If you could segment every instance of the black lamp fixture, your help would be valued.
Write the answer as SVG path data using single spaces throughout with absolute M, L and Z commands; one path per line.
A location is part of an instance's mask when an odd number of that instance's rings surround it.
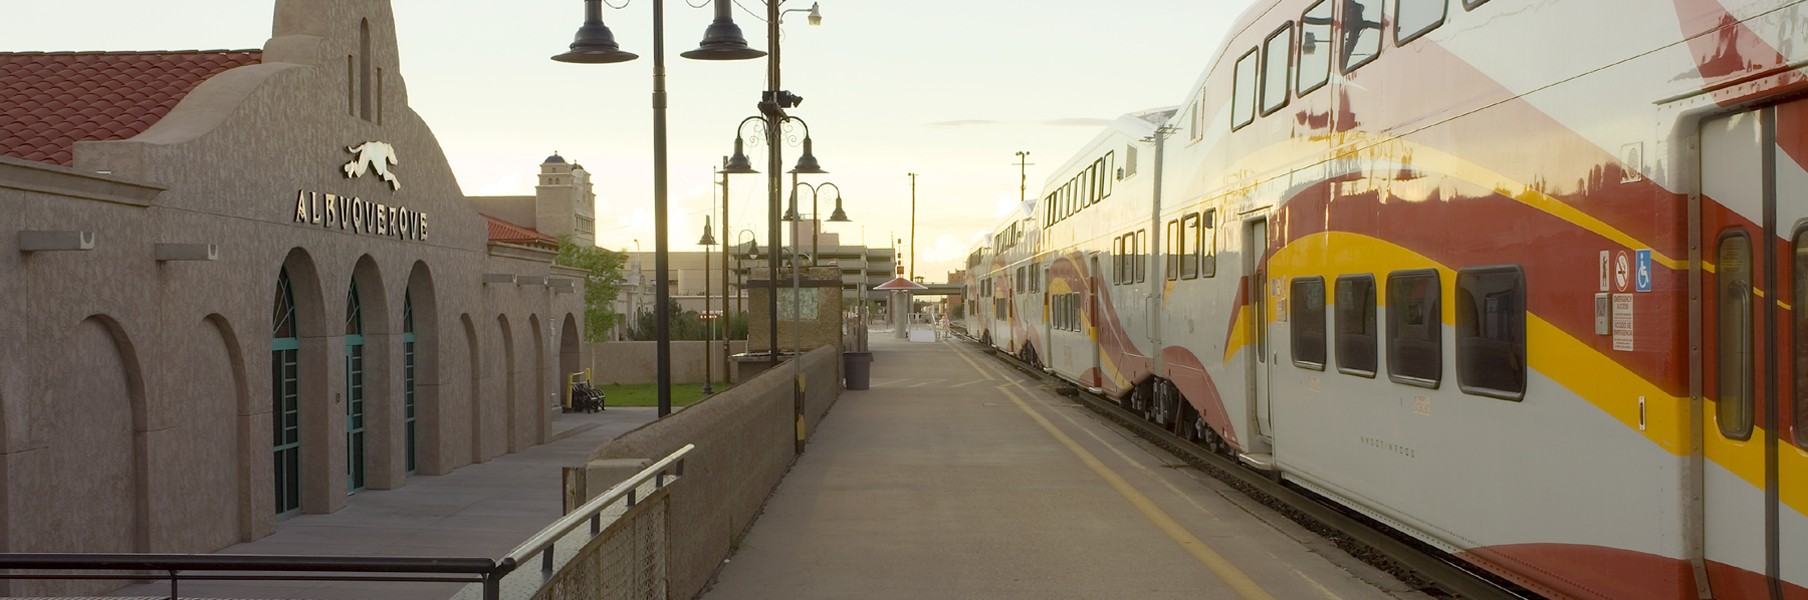
M 720 172 L 728 174 L 755 174 L 760 173 L 752 167 L 749 158 L 744 152 L 744 140 L 738 136 L 734 143 L 734 152 Z
M 707 246 L 713 246 L 717 243 L 712 232 L 712 226 L 709 217 L 705 216 L 705 227 L 702 236 L 698 242 L 698 245 Z
M 847 215 L 843 209 L 841 196 L 837 187 L 836 201 L 834 210 L 828 220 L 830 222 L 851 222 L 851 220 Z
M 759 58 L 766 56 L 766 52 L 750 48 L 740 28 L 732 20 L 731 8 L 728 2 L 723 0 L 716 0 L 714 4 L 715 8 L 715 17 L 698 49 L 681 53 L 681 57 L 702 60 L 735 60 Z
M 788 173 L 797 174 L 827 174 L 828 172 L 822 169 L 813 153 L 813 145 L 812 140 L 807 134 L 803 141 L 802 153 L 795 167 Z
M 621 50 L 612 33 L 601 19 L 602 10 L 600 0 L 585 0 L 586 20 L 578 31 L 568 52 L 553 57 L 554 61 L 585 64 L 602 64 L 624 62 L 636 59 L 639 55 Z

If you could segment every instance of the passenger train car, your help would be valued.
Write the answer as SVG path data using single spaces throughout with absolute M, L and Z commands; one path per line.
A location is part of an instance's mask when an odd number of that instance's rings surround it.
M 1808 599 L 1808 310 L 1808 210 L 1808 0 L 1264 0 L 1241 17 L 1183 105 L 1121 117 L 1059 169 L 1039 200 L 996 230 L 969 258 L 967 328 L 973 335 L 1202 443 L 1371 517 L 1543 595 L 1574 598 Z

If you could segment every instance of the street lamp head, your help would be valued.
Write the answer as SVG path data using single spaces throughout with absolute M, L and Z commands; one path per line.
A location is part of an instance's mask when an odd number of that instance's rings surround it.
M 612 33 L 601 20 L 601 0 L 585 0 L 586 18 L 584 24 L 580 27 L 568 52 L 552 57 L 555 61 L 571 63 L 590 64 L 600 64 L 624 62 L 636 59 L 638 55 L 621 50 Z
M 811 26 L 820 26 L 822 21 L 822 16 L 819 3 L 813 2 L 811 7 L 807 16 L 808 22 Z
M 841 196 L 837 192 L 836 199 L 835 209 L 827 221 L 831 222 L 852 222 L 843 209 Z
M 744 144 L 743 139 L 737 136 L 734 145 L 734 153 L 722 170 L 723 173 L 732 174 L 756 174 L 759 172 L 752 167 L 749 159 L 743 150 Z
M 705 226 L 703 234 L 698 243 L 699 245 L 706 246 L 712 246 L 716 244 L 716 240 L 714 238 L 711 224 L 707 215 L 705 218 Z
M 767 53 L 749 47 L 741 30 L 733 21 L 729 3 L 725 0 L 715 0 L 715 17 L 698 49 L 680 53 L 685 58 L 704 60 L 739 60 L 763 57 Z
M 827 174 L 828 172 L 822 169 L 813 153 L 813 146 L 811 138 L 806 136 L 803 142 L 803 150 L 794 169 L 789 173 L 798 174 Z
M 797 221 L 801 218 L 797 209 L 797 192 L 795 186 L 790 193 L 786 212 L 781 218 L 782 221 Z

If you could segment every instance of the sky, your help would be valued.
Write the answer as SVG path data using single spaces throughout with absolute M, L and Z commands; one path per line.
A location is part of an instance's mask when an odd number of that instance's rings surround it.
M 805 99 L 791 114 L 806 120 L 824 175 L 804 176 L 806 183 L 834 182 L 851 222 L 825 224 L 846 243 L 885 246 L 893 239 L 920 278 L 942 282 L 1019 202 L 1019 151 L 1027 152 L 1030 197 L 1110 121 L 1123 114 L 1180 104 L 1221 44 L 1227 29 L 1254 0 L 975 0 L 934 4 L 896 0 L 821 0 L 822 25 L 810 26 L 802 11 L 787 14 L 781 25 L 782 86 Z M 573 65 L 549 60 L 567 49 L 584 14 L 581 0 L 393 0 L 403 73 L 411 106 L 433 128 L 466 195 L 532 195 L 540 162 L 555 151 L 592 171 L 597 193 L 598 246 L 653 251 L 652 0 L 608 0 L 603 17 L 624 50 L 642 55 L 637 61 L 610 65 Z M 713 16 L 706 0 L 665 3 L 669 202 L 668 245 L 672 251 L 696 251 L 704 220 L 722 204 L 713 170 L 732 149 L 738 122 L 751 115 L 765 85 L 766 59 L 720 62 L 684 60 L 678 53 L 695 48 Z M 71 0 L 60 3 L 0 0 L 0 51 L 260 49 L 270 35 L 274 0 Z M 716 239 L 766 238 L 765 174 L 731 177 L 730 235 L 716 230 Z M 754 48 L 768 48 L 761 0 L 739 0 L 733 16 Z M 765 171 L 764 147 L 747 148 L 756 168 Z M 915 172 L 915 251 L 909 248 Z M 784 9 L 809 9 L 809 1 L 788 0 Z M 824 215 L 833 210 L 833 192 L 822 195 Z M 787 171 L 801 149 L 785 147 Z M 810 212 L 806 190 L 800 210 Z

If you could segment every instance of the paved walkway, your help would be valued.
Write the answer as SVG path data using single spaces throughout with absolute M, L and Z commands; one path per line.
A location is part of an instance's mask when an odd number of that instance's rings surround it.
M 872 390 L 845 392 L 704 600 L 815 599 L 1281 598 L 1423 598 L 1392 578 L 1359 563 L 1325 541 L 1155 448 L 1001 364 L 967 342 L 911 343 L 873 335 Z
M 253 542 L 237 544 L 218 552 L 224 554 L 393 556 L 498 557 L 561 516 L 561 467 L 580 465 L 597 446 L 655 418 L 656 408 L 616 407 L 597 413 L 556 414 L 551 425 L 555 441 L 439 476 L 416 476 L 399 490 L 361 491 L 351 498 L 349 506 L 332 514 L 298 516 L 281 521 L 275 534 Z M 450 584 L 336 582 L 182 582 L 183 598 L 302 598 L 320 600 L 358 599 L 443 600 L 458 592 L 461 586 Z M 116 592 L 114 596 L 168 596 L 168 582 L 132 586 Z

